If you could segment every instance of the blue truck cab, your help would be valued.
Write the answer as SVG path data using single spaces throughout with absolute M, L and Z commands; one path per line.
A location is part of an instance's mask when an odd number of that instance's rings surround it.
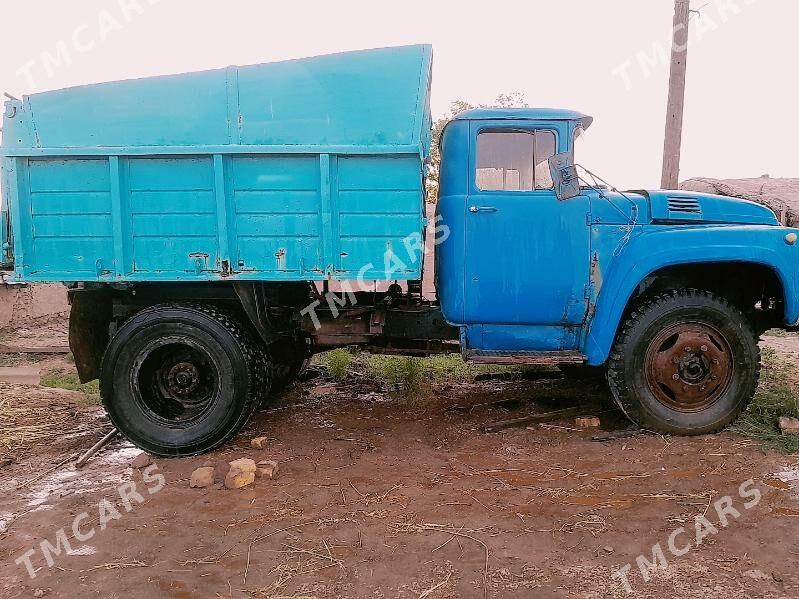
M 296 379 L 314 353 L 354 344 L 372 352 L 418 356 L 459 351 L 466 360 L 497 364 L 550 364 L 601 371 L 619 408 L 637 424 L 668 434 L 701 434 L 720 430 L 737 418 L 753 399 L 760 368 L 758 338 L 766 329 L 799 325 L 798 231 L 783 227 L 769 208 L 743 200 L 681 191 L 617 191 L 578 167 L 580 135 L 593 124 L 590 116 L 559 109 L 475 109 L 460 114 L 447 125 L 441 137 L 439 181 L 433 240 L 425 206 L 425 178 L 431 153 L 430 93 L 432 48 L 409 46 L 63 90 L 6 101 L 2 158 L 4 259 L 15 282 L 65 282 L 71 302 L 70 343 L 82 381 L 100 378 L 102 399 L 112 421 L 133 443 L 157 455 L 188 455 L 209 451 L 234 436 L 260 403 Z M 435 298 L 424 295 L 422 282 L 426 235 L 435 252 Z
M 558 197 L 550 171 L 550 160 L 560 153 L 573 158 L 577 139 L 594 119 L 569 110 L 527 109 L 478 109 L 462 113 L 449 123 L 442 137 L 442 170 L 438 213 L 452 233 L 436 250 L 436 277 L 442 311 L 447 320 L 460 326 L 464 353 L 478 360 L 497 353 L 560 352 L 559 361 L 575 360 L 599 367 L 608 360 L 621 318 L 632 297 L 664 275 L 676 276 L 682 266 L 699 283 L 727 279 L 729 287 L 742 287 L 736 278 L 744 272 L 759 272 L 779 288 L 783 324 L 794 325 L 799 317 L 796 290 L 795 232 L 779 226 L 776 216 L 769 208 L 746 200 L 681 191 L 641 191 L 621 193 L 597 186 L 584 186 L 569 200 Z

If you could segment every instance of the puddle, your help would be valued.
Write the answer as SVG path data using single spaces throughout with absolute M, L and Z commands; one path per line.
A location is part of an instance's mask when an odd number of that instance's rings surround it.
M 130 478 L 129 462 L 141 452 L 127 441 L 118 446 L 98 454 L 81 470 L 76 470 L 73 464 L 68 464 L 32 484 L 30 488 L 21 492 L 18 496 L 25 506 L 23 510 L 17 513 L 6 512 L 0 513 L 0 533 L 7 532 L 23 515 L 43 511 L 52 510 L 57 503 L 66 497 L 97 493 L 101 494 L 111 488 L 115 488 Z M 77 549 L 88 553 L 76 553 L 76 555 L 90 555 L 96 551 L 93 547 Z
M 67 483 L 78 476 L 78 472 L 70 465 L 68 469 L 56 471 L 51 474 L 38 484 L 36 489 L 30 492 L 27 497 L 28 500 L 27 507 L 36 507 L 40 506 L 46 502 L 52 493 L 56 493 Z
M 122 465 L 126 466 L 142 451 L 126 441 L 113 449 L 109 449 L 98 455 L 93 458 L 95 461 L 110 465 Z M 91 468 L 91 461 L 90 461 L 85 468 Z
M 130 461 L 141 452 L 129 443 L 125 442 L 117 448 L 107 450 L 93 457 L 91 461 L 81 470 L 76 470 L 72 463 L 52 473 L 33 485 L 25 496 L 26 506 L 34 511 L 44 509 L 51 509 L 52 505 L 46 505 L 49 500 L 57 501 L 70 494 L 80 495 L 102 490 L 111 487 L 116 487 L 128 478 L 127 468 Z
M 36 491 L 29 495 L 30 499 L 26 506 L 27 507 L 36 507 L 40 506 L 46 502 L 50 495 L 52 489 L 46 488 Z

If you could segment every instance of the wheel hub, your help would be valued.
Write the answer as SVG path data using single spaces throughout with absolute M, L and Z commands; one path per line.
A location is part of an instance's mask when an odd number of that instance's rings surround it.
M 196 391 L 200 384 L 200 374 L 197 368 L 194 364 L 186 362 L 180 362 L 172 367 L 167 376 L 167 387 L 170 393 L 177 397 L 187 397 Z
M 724 336 L 712 326 L 702 323 L 680 323 L 666 328 L 651 342 L 647 350 L 645 364 L 647 386 L 655 397 L 663 404 L 673 409 L 684 412 L 694 412 L 706 409 L 715 403 L 728 388 L 734 374 L 734 366 L 731 348 Z
M 193 347 L 176 343 L 158 349 L 147 358 L 140 373 L 141 380 L 140 385 L 151 390 L 151 408 L 162 417 L 171 420 L 179 418 L 185 419 L 205 408 L 212 398 L 217 381 L 216 372 L 202 352 Z

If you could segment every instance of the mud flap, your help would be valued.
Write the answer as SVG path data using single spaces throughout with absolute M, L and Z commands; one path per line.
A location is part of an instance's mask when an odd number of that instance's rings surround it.
M 71 305 L 69 329 L 69 344 L 81 382 L 86 383 L 99 378 L 100 374 L 102 358 L 109 341 L 109 328 L 113 315 L 111 295 L 108 290 L 91 290 L 78 289 L 69 291 L 69 300 Z

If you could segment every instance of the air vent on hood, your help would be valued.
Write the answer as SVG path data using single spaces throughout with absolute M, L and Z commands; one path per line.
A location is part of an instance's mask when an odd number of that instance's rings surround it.
M 698 199 L 687 197 L 668 197 L 668 209 L 670 213 L 674 213 L 701 214 L 701 208 Z

